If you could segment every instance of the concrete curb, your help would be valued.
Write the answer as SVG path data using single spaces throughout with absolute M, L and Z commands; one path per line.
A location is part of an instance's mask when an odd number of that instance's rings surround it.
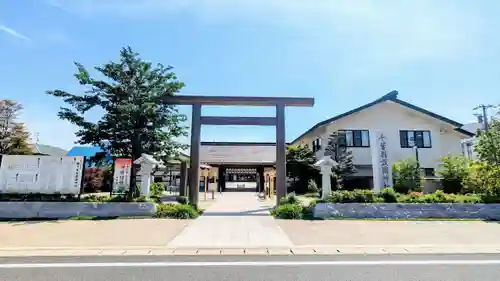
M 222 255 L 273 256 L 308 255 L 351 255 L 355 254 L 364 255 L 414 254 L 484 254 L 495 253 L 500 254 L 500 245 L 435 245 L 431 246 L 419 245 L 385 245 L 371 246 L 364 245 L 353 246 L 345 245 L 339 246 L 329 245 L 325 245 L 320 247 L 300 246 L 295 247 L 259 248 L 189 248 L 147 247 L 60 247 L 51 248 L 49 247 L 29 248 L 0 248 L 0 257 L 20 257 L 43 256 L 143 256 L 147 255 L 158 256 L 190 256 Z

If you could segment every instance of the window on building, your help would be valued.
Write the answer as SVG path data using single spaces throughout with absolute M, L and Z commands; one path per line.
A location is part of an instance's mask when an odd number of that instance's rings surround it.
M 370 146 L 369 137 L 369 131 L 367 130 L 343 130 L 342 132 L 344 133 L 345 137 L 340 143 L 344 144 L 344 142 L 346 147 L 368 147 Z
M 400 132 L 400 139 L 401 147 L 404 148 L 411 148 L 416 146 L 419 148 L 431 148 L 431 136 L 430 131 L 423 131 L 413 130 L 411 131 L 407 130 L 403 130 L 401 131 Z
M 433 168 L 423 168 L 424 174 L 424 176 L 429 177 L 434 177 L 435 175 L 435 169 Z
M 319 151 L 321 148 L 321 140 L 322 139 L 318 138 L 312 142 L 312 148 L 313 152 Z

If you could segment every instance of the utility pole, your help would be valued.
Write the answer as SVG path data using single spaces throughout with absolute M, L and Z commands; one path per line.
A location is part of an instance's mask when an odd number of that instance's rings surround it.
M 481 104 L 474 108 L 474 110 L 477 110 L 481 109 L 481 113 L 479 114 L 474 114 L 479 117 L 478 118 L 480 122 L 482 121 L 484 128 L 484 130 L 487 132 L 489 130 L 489 126 L 487 110 L 495 107 L 492 105 L 487 105 Z

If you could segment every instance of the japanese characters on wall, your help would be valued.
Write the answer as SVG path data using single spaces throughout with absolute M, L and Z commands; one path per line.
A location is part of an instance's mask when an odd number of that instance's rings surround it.
M 115 159 L 114 168 L 113 181 L 113 185 L 112 189 L 113 193 L 118 193 L 128 191 L 130 188 L 130 183 L 132 163 L 132 159 L 120 158 Z
M 60 193 L 61 194 L 80 194 L 84 165 L 84 161 L 83 157 L 75 156 L 66 156 L 62 157 L 30 155 L 2 155 L 2 159 L 0 167 L 0 193 L 10 193 L 27 194 L 31 193 L 50 194 Z

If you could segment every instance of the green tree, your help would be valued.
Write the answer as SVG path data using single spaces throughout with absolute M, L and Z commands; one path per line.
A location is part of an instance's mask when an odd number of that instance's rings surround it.
M 418 163 L 415 158 L 408 158 L 394 163 L 392 169 L 393 172 L 394 190 L 400 193 L 407 193 L 410 191 L 420 191 L 421 189 L 422 174 Z
M 66 120 L 80 128 L 76 133 L 79 144 L 89 144 L 100 146 L 105 142 L 110 147 L 112 155 L 121 155 L 128 156 L 135 160 L 140 157 L 142 153 L 150 154 L 161 160 L 173 157 L 187 147 L 176 139 L 186 135 L 186 127 L 180 125 L 186 119 L 185 115 L 179 113 L 175 105 L 169 104 L 168 99 L 184 87 L 184 83 L 179 82 L 171 66 L 166 67 L 160 64 L 155 66 L 150 62 L 144 61 L 129 47 L 121 49 L 119 61 L 107 63 L 95 69 L 103 79 L 93 78 L 82 64 L 76 62 L 77 71 L 75 75 L 80 85 L 84 86 L 84 95 L 72 94 L 62 90 L 51 90 L 46 93 L 60 98 L 73 109 L 62 107 L 58 114 L 59 118 Z M 104 112 L 102 116 L 96 123 L 84 117 L 92 109 L 98 109 Z M 136 194 L 136 168 L 132 169 L 130 197 Z
M 287 177 L 293 180 L 293 183 L 289 192 L 295 192 L 298 194 L 302 194 L 308 191 L 309 181 L 318 179 L 319 171 L 314 167 L 315 159 L 314 153 L 306 146 L 298 146 L 288 145 L 286 153 L 286 165 Z
M 481 161 L 486 163 L 495 167 L 500 167 L 500 121 L 494 117 L 490 122 L 489 126 L 487 131 L 478 131 L 478 136 L 477 142 L 474 148 L 475 151 L 478 155 L 478 157 Z
M 328 139 L 327 145 L 325 148 L 325 154 L 330 156 L 333 160 L 337 162 L 337 166 L 332 168 L 333 175 L 337 189 L 342 189 L 345 182 L 349 177 L 357 171 L 353 162 L 353 158 L 352 151 L 348 150 L 346 146 L 346 137 L 344 133 L 340 131 L 336 131 L 331 134 Z
M 500 194 L 500 167 L 494 167 L 481 161 L 473 161 L 469 163 L 468 174 L 466 178 L 464 178 L 463 184 L 464 188 L 463 193 L 476 193 L 497 196 Z
M 11 100 L 0 100 L 0 154 L 21 155 L 32 154 L 33 151 L 28 142 L 29 134 L 22 123 L 18 122 L 18 116 L 24 107 L 15 101 Z
M 443 163 L 442 169 L 438 170 L 438 175 L 442 176 L 441 184 L 442 182 L 443 191 L 446 193 L 452 193 L 457 194 L 463 191 L 463 183 L 468 176 L 469 172 L 469 161 L 464 156 L 460 155 L 449 155 L 445 157 L 440 158 Z

